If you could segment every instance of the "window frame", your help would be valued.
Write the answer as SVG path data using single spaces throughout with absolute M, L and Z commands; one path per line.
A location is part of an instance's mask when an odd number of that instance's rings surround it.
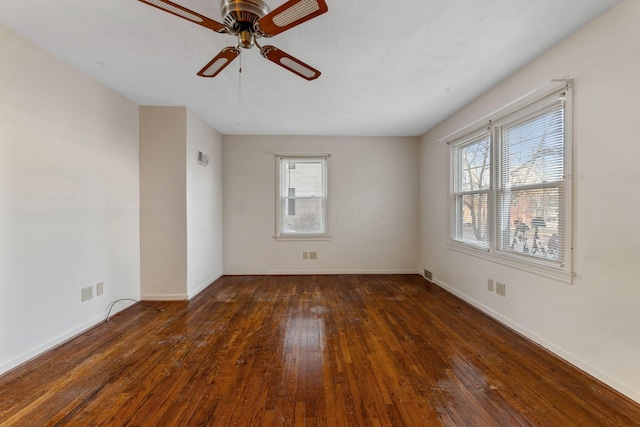
M 531 106 L 507 116 L 503 119 L 494 123 L 496 162 L 495 175 L 495 211 L 497 216 L 495 221 L 496 233 L 496 252 L 502 256 L 523 259 L 545 266 L 562 269 L 564 268 L 564 260 L 560 263 L 530 255 L 517 253 L 503 248 L 503 240 L 505 236 L 505 231 L 501 225 L 505 222 L 501 219 L 504 214 L 500 206 L 503 183 L 502 157 L 505 150 L 503 138 L 505 134 L 504 130 L 497 131 L 506 127 L 513 128 L 522 124 L 532 122 L 532 120 L 556 109 L 560 101 L 562 107 L 564 127 L 563 144 L 563 174 L 560 180 L 510 187 L 509 192 L 544 190 L 558 188 L 560 205 L 563 207 L 559 225 L 564 232 L 571 219 L 565 215 L 565 211 L 571 207 L 571 200 L 566 198 L 569 181 L 567 177 L 570 173 L 567 168 L 567 160 L 570 156 L 567 152 L 570 147 L 567 137 L 566 114 L 566 94 L 561 102 L 560 98 L 567 90 L 562 90 L 541 99 L 531 104 Z M 563 246 L 561 253 L 568 254 L 569 249 L 566 244 L 569 236 L 565 231 L 562 237 Z
M 571 283 L 575 274 L 573 270 L 573 214 L 573 184 L 572 173 L 573 163 L 572 134 L 572 80 L 564 79 L 550 82 L 484 118 L 469 125 L 440 140 L 449 143 L 450 157 L 449 248 L 453 250 L 567 283 Z M 560 182 L 560 202 L 563 208 L 561 215 L 561 227 L 563 234 L 563 258 L 561 263 L 538 257 L 501 249 L 502 230 L 499 222 L 502 215 L 498 191 L 501 182 L 500 169 L 502 136 L 497 129 L 507 123 L 524 122 L 535 119 L 536 115 L 548 108 L 560 98 L 563 100 L 564 124 L 564 139 L 563 178 Z M 488 216 L 489 242 L 488 247 L 469 243 L 456 238 L 456 201 L 460 167 L 456 163 L 457 150 L 489 129 L 491 163 L 490 161 L 491 178 L 488 206 L 489 211 Z M 549 184 L 540 184 L 539 188 L 556 186 Z
M 493 196 L 492 193 L 491 183 L 493 179 L 491 165 L 492 157 L 490 128 L 481 128 L 459 139 L 451 146 L 452 150 L 451 155 L 451 166 L 453 173 L 451 187 L 452 196 L 450 201 L 451 239 L 461 244 L 470 246 L 477 249 L 486 251 L 490 250 L 490 244 L 492 232 L 492 224 L 490 210 Z M 471 190 L 466 190 L 462 189 L 463 176 L 464 172 L 462 167 L 458 167 L 458 161 L 460 158 L 462 149 L 466 148 L 485 139 L 489 139 L 489 188 L 485 189 Z M 488 214 L 486 219 L 487 235 L 486 245 L 466 240 L 462 237 L 463 221 L 463 214 L 460 208 L 461 203 L 460 198 L 465 196 L 482 195 L 486 195 L 487 199 L 487 204 Z
M 277 240 L 329 240 L 331 237 L 329 231 L 328 205 L 329 159 L 332 154 L 326 153 L 276 153 L 276 190 L 275 213 L 275 234 L 274 238 Z M 322 164 L 322 187 L 323 193 L 319 196 L 310 197 L 294 196 L 293 200 L 320 200 L 322 204 L 322 211 L 323 217 L 322 221 L 323 231 L 316 233 L 291 233 L 285 232 L 283 225 L 289 210 L 284 204 L 284 200 L 290 199 L 289 189 L 285 187 L 285 164 L 292 162 L 318 162 Z

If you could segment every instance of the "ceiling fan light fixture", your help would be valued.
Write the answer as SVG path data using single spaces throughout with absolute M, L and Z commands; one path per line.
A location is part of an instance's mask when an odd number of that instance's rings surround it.
M 254 46 L 255 42 L 255 38 L 253 34 L 249 31 L 243 31 L 238 34 L 239 44 L 242 48 L 249 49 Z

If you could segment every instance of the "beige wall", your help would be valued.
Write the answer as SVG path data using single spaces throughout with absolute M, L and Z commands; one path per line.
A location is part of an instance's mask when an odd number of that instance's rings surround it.
M 0 372 L 6 371 L 104 319 L 109 304 L 119 298 L 140 298 L 138 140 L 138 106 L 36 47 L 5 27 L 0 25 L 0 184 Z M 94 299 L 81 303 L 81 288 L 93 287 Z M 104 282 L 104 295 L 95 296 L 97 282 Z M 127 305 L 114 306 L 114 313 Z
M 185 107 L 140 107 L 140 198 L 141 258 L 141 294 L 144 299 L 187 299 L 187 202 L 186 149 L 187 111 Z
M 636 227 L 635 214 L 640 208 L 638 156 L 640 152 L 637 122 L 640 115 L 640 29 L 640 2 L 627 0 L 568 39 L 448 119 L 423 137 L 421 142 L 420 263 L 433 271 L 438 282 L 485 311 L 634 399 L 640 402 L 640 371 L 638 364 L 640 341 L 637 327 L 640 323 L 640 262 L 640 227 Z M 437 140 L 513 101 L 548 80 L 568 76 L 575 79 L 574 108 L 575 267 L 576 277 L 572 286 L 450 250 L 447 246 L 448 230 L 449 150 Z M 507 297 L 503 298 L 487 291 L 488 278 L 507 284 Z
M 222 177 L 221 160 L 222 136 L 185 107 L 140 107 L 141 263 L 141 291 L 143 299 L 158 300 L 190 299 L 222 274 Z M 212 159 L 206 168 L 197 163 L 198 148 L 210 155 Z
M 394 137 L 340 137 L 224 136 L 223 141 L 224 250 L 224 273 L 229 274 L 252 273 L 258 274 L 287 273 L 417 272 L 418 154 L 418 139 Z M 275 156 L 276 152 L 331 152 L 328 166 L 329 226 L 332 239 L 328 241 L 275 241 L 275 203 L 276 167 Z M 303 260 L 303 251 L 318 252 L 318 260 Z

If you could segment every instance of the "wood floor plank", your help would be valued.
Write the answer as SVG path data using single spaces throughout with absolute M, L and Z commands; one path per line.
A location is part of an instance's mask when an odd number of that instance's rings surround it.
M 0 426 L 10 426 L 460 426 L 640 426 L 640 406 L 491 319 L 454 296 L 416 275 L 338 275 L 334 276 L 224 276 L 190 302 L 154 302 L 163 312 L 136 305 L 80 336 L 0 377 Z

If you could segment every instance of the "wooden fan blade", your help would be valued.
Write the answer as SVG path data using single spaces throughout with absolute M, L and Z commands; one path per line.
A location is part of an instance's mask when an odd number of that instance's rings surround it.
M 321 72 L 297 59 L 281 50 L 273 46 L 263 46 L 261 50 L 262 55 L 267 59 L 309 81 L 317 79 L 321 74 Z
M 190 21 L 219 33 L 227 32 L 227 27 L 220 23 L 195 12 L 168 0 L 139 0 L 139 1 Z
M 223 69 L 233 61 L 236 57 L 240 55 L 240 50 L 235 47 L 226 47 L 215 57 L 202 69 L 197 73 L 198 76 L 210 78 L 217 76 Z
M 266 37 L 273 36 L 305 22 L 322 14 L 329 10 L 324 0 L 289 0 L 257 21 L 257 25 Z

